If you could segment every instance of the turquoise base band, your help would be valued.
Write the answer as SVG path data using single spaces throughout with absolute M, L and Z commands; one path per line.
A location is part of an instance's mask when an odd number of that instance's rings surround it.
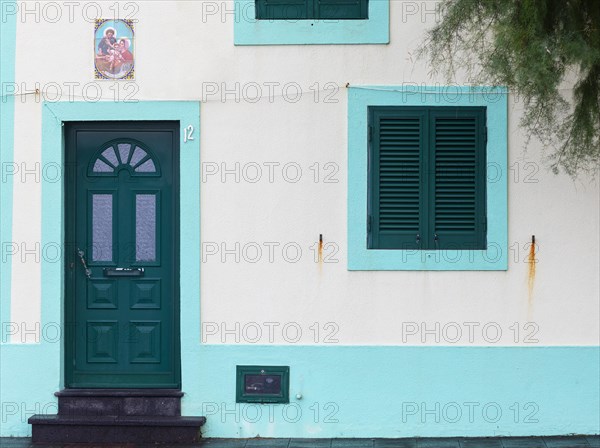
M 598 434 L 600 390 L 600 347 L 499 347 L 301 346 L 203 345 L 182 331 L 183 383 L 183 415 L 206 415 L 203 437 L 317 437 L 514 436 L 575 434 Z M 27 436 L 31 432 L 26 418 L 34 413 L 56 413 L 54 392 L 60 387 L 60 341 L 29 346 L 9 345 L 3 347 L 2 384 L 3 415 L 2 436 Z M 265 405 L 235 402 L 236 365 L 265 365 L 290 366 L 290 403 Z

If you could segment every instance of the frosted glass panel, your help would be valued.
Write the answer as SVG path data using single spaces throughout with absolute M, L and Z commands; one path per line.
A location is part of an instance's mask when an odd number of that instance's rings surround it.
M 150 159 L 144 162 L 136 168 L 135 169 L 136 172 L 140 172 L 153 173 L 156 171 L 154 162 Z
M 143 150 L 140 148 L 136 146 L 130 162 L 130 164 L 133 168 L 138 163 L 145 157 L 147 153 Z
M 156 196 L 152 194 L 136 194 L 136 261 L 143 261 L 147 262 L 156 260 Z
M 104 162 L 102 160 L 98 159 L 95 163 L 94 165 L 93 172 L 112 172 L 115 170 L 114 169 Z
M 119 165 L 119 163 L 115 152 L 113 148 L 111 147 L 102 152 L 102 156 L 103 156 L 115 167 Z
M 125 164 L 128 162 L 131 146 L 130 144 L 125 143 L 121 143 L 117 145 L 121 162 Z
M 113 233 L 113 206 L 113 199 L 111 194 L 92 194 L 92 261 L 112 261 L 112 257 L 113 241 L 112 237 Z

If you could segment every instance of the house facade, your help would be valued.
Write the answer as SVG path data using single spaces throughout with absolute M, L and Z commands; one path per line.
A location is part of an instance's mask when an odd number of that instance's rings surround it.
M 206 417 L 202 437 L 376 437 L 598 434 L 600 393 L 599 313 L 600 189 L 593 179 L 551 174 L 540 143 L 529 142 L 519 124 L 524 102 L 502 86 L 476 86 L 460 72 L 450 85 L 415 54 L 428 29 L 441 20 L 436 2 L 395 0 L 287 1 L 268 0 L 88 2 L 1 1 L 1 313 L 0 368 L 1 436 L 31 436 L 30 417 L 58 414 L 58 401 L 72 394 L 181 392 L 179 415 Z

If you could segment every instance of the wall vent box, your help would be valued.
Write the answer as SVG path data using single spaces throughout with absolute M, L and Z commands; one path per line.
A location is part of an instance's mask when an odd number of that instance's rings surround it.
M 236 403 L 289 403 L 289 366 L 237 366 L 236 383 Z

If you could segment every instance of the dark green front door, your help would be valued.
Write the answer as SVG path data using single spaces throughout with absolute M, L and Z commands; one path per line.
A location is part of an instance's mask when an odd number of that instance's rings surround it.
M 66 303 L 66 387 L 79 388 L 180 388 L 178 284 L 178 184 L 178 158 L 179 124 L 172 122 L 94 122 L 65 124 L 66 162 Z

